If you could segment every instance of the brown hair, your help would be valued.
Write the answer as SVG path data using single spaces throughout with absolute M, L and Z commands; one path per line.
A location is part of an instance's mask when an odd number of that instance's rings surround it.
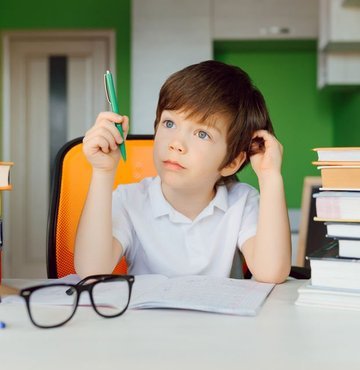
M 253 84 L 247 73 L 238 67 L 228 65 L 224 63 L 210 60 L 189 66 L 171 75 L 161 88 L 156 112 L 155 127 L 156 132 L 163 110 L 174 110 L 186 112 L 188 117 L 195 117 L 200 121 L 209 123 L 220 116 L 227 122 L 227 135 L 226 139 L 228 150 L 220 169 L 228 165 L 242 152 L 246 152 L 247 156 L 239 171 L 249 162 L 249 157 L 262 148 L 262 143 L 251 138 L 255 130 L 264 129 L 274 134 L 274 132 L 265 101 L 261 93 Z M 222 179 L 222 183 L 236 180 L 235 174 Z

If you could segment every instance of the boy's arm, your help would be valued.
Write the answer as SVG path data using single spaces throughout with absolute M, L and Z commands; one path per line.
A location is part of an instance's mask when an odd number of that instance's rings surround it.
M 77 231 L 75 243 L 75 268 L 77 273 L 83 277 L 94 274 L 98 274 L 111 273 L 123 253 L 123 249 L 121 245 L 112 235 L 112 190 L 116 170 L 120 157 L 120 153 L 118 146 L 123 140 L 115 126 L 112 122 L 122 123 L 125 137 L 128 131 L 128 118 L 124 116 L 123 117 L 111 112 L 102 112 L 98 117 L 94 125 L 86 134 L 83 141 L 83 150 L 85 155 L 92 166 L 92 177 L 86 201 L 80 219 Z
M 112 218 L 111 214 L 112 200 L 112 191 L 114 176 L 111 174 L 94 172 L 92 177 L 87 197 L 77 230 L 75 245 L 75 267 L 76 271 L 81 277 L 96 274 L 112 273 L 113 270 L 123 253 L 123 249 L 121 245 L 112 235 Z
M 259 216 L 256 236 L 246 241 L 242 247 L 242 251 L 246 260 L 247 264 L 255 279 L 260 281 L 276 283 L 282 283 L 288 276 L 291 265 L 291 238 L 289 222 L 284 190 L 283 180 L 281 174 L 281 168 L 282 146 L 273 136 L 266 131 L 262 130 L 256 132 L 256 136 L 264 138 L 265 151 L 251 156 L 251 164 L 258 177 L 260 190 Z

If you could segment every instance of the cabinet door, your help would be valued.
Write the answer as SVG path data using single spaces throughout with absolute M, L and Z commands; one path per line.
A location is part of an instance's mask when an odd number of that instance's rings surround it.
M 311 0 L 235 0 L 213 0 L 213 16 L 214 40 L 225 40 L 266 39 L 294 39 L 298 38 L 313 39 L 317 38 L 318 32 L 318 5 L 317 1 Z
M 358 6 L 345 6 L 343 0 L 320 0 L 319 4 L 320 8 L 320 23 L 319 46 L 320 49 L 342 50 L 345 48 L 360 51 L 360 1 Z

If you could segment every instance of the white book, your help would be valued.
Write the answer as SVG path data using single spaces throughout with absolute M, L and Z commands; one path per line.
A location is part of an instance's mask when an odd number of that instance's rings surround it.
M 224 278 L 208 276 L 185 276 L 169 278 L 162 275 L 136 275 L 133 287 L 129 308 L 133 309 L 156 308 L 168 308 L 192 310 L 247 316 L 255 316 L 258 312 L 261 306 L 273 288 L 275 284 L 264 283 L 260 283 L 253 280 L 248 280 Z M 54 296 L 51 293 L 42 295 L 38 294 L 36 304 L 60 305 L 69 304 L 69 300 L 66 296 L 63 298 L 58 295 Z M 102 289 L 103 300 L 108 303 L 115 296 L 110 284 L 107 290 Z M 76 284 L 80 279 L 75 275 L 70 275 L 64 278 L 53 281 L 55 282 Z M 88 294 L 82 294 L 80 300 L 80 305 L 90 305 L 90 300 Z M 13 303 L 20 300 L 13 296 L 3 298 L 3 302 Z M 44 294 L 48 291 L 44 289 Z M 101 303 L 100 297 L 98 302 Z
M 310 282 L 305 284 L 298 289 L 298 297 L 294 304 L 301 306 L 321 307 L 331 308 L 360 311 L 360 290 L 337 289 L 333 288 L 322 287 L 314 286 Z
M 339 246 L 339 256 L 341 257 L 356 258 L 360 258 L 360 239 L 340 239 L 338 240 Z
M 349 223 L 333 222 L 327 222 L 325 223 L 327 230 L 327 237 L 344 238 L 360 238 L 360 222 L 353 223 L 347 222 Z
M 360 290 L 360 259 L 340 257 L 338 243 L 333 241 L 324 247 L 305 257 L 310 260 L 311 276 L 312 284 L 315 286 L 344 289 L 353 289 Z
M 360 161 L 360 147 L 326 147 L 322 148 L 318 148 L 312 149 L 317 152 L 318 157 L 318 161 Z

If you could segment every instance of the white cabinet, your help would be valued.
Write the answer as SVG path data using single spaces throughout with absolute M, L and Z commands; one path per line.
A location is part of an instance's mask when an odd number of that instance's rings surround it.
M 318 36 L 318 1 L 314 0 L 212 0 L 212 8 L 213 40 L 247 40 L 270 39 L 316 39 Z
M 320 49 L 337 50 L 351 49 L 360 50 L 360 6 L 347 6 L 343 5 L 343 0 L 320 0 L 320 23 L 319 46 Z
M 360 52 L 352 51 L 328 51 L 318 50 L 318 71 L 317 75 L 318 79 L 318 87 L 322 88 L 326 86 L 351 86 L 360 85 Z
M 318 47 L 318 87 L 321 88 L 325 86 L 336 85 L 347 86 L 360 85 L 360 6 L 354 6 L 354 2 L 339 0 L 320 0 L 320 29 Z

